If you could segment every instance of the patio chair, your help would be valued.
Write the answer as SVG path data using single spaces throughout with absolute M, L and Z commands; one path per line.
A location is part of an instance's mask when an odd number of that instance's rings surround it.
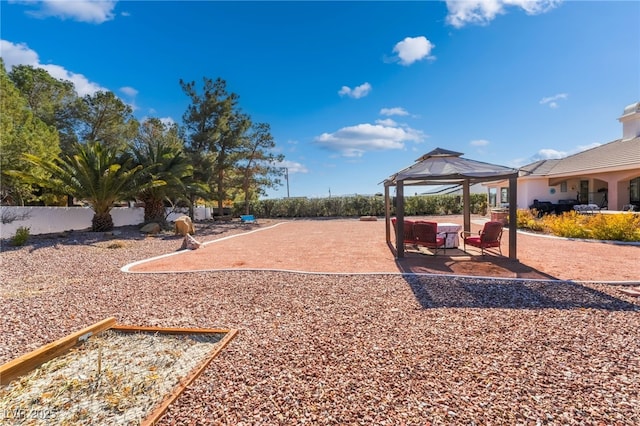
M 409 244 L 415 246 L 416 240 L 414 234 L 414 222 L 409 220 L 404 220 L 403 237 L 404 235 L 403 241 L 404 245 Z M 395 217 L 391 219 L 394 229 L 394 235 L 397 235 L 396 223 L 397 219 Z
M 433 250 L 433 255 L 435 256 L 441 247 L 446 254 L 446 237 L 440 237 L 438 233 L 438 225 L 436 222 L 418 221 L 413 224 L 413 231 L 415 239 L 415 244 L 418 246 L 423 246 Z
M 480 249 L 483 257 L 487 248 L 497 248 L 502 256 L 501 247 L 501 238 L 503 230 L 503 222 L 491 221 L 485 223 L 483 228 L 476 236 L 467 231 L 463 231 L 460 235 L 463 240 L 463 249 L 466 254 L 466 244 Z

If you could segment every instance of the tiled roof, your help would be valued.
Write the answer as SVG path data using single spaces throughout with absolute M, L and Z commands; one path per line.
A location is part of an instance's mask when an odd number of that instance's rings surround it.
M 625 169 L 640 169 L 640 137 L 628 140 L 617 140 L 572 155 L 562 159 L 548 160 L 543 160 L 535 162 L 520 168 L 520 176 L 547 176 L 573 174 L 577 173 Z
M 556 159 L 550 159 L 548 160 L 541 160 L 524 166 L 520 168 L 521 175 L 531 175 L 544 176 L 548 174 L 557 163 L 562 160 Z

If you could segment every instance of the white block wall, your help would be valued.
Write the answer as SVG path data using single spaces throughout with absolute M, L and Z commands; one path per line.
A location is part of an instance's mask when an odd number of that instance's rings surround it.
M 85 230 L 91 227 L 91 223 L 94 213 L 93 209 L 82 207 L 46 207 L 36 206 L 24 207 L 2 206 L 0 210 L 5 215 L 26 215 L 25 219 L 5 224 L 0 224 L 0 238 L 12 238 L 19 227 L 28 227 L 31 235 L 61 232 L 69 230 Z M 144 209 L 139 207 L 117 207 L 110 210 L 115 226 L 141 225 L 144 221 Z M 194 220 L 207 220 L 212 218 L 210 207 L 196 207 L 194 213 Z M 178 217 L 188 213 L 184 212 L 173 212 L 168 216 L 167 221 L 172 223 Z

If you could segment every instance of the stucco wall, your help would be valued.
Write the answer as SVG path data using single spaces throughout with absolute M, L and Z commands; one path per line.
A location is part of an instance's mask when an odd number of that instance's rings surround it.
M 80 207 L 41 207 L 37 206 L 27 207 L 3 207 L 1 209 L 4 216 L 24 217 L 24 219 L 5 224 L 0 224 L 0 238 L 11 238 L 19 227 L 28 227 L 31 235 L 60 232 L 71 230 L 82 230 L 90 228 L 94 213 L 92 209 Z M 144 209 L 137 207 L 130 208 L 124 207 L 115 207 L 111 212 L 115 226 L 141 225 L 144 221 Z M 196 207 L 194 213 L 194 220 L 200 220 L 211 219 L 211 208 Z M 172 212 L 167 219 L 170 223 L 185 213 L 181 212 Z

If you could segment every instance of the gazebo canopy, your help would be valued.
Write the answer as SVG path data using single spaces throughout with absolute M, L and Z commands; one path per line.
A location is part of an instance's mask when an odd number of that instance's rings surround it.
M 406 185 L 427 185 L 453 183 L 461 183 L 467 180 L 471 183 L 483 182 L 507 179 L 518 175 L 518 170 L 498 165 L 462 158 L 462 153 L 437 148 L 417 159 L 414 164 L 396 173 L 384 181 L 385 185 L 394 185 L 401 181 Z
M 516 198 L 518 170 L 498 165 L 462 158 L 462 153 L 437 148 L 432 151 L 418 158 L 414 164 L 392 175 L 384 181 L 385 191 L 387 241 L 390 245 L 390 214 L 389 187 L 396 186 L 397 203 L 396 214 L 398 221 L 396 229 L 396 257 L 404 257 L 403 232 L 404 202 L 404 185 L 463 184 L 464 230 L 470 232 L 470 193 L 469 188 L 470 184 L 500 180 L 509 180 L 509 217 L 516 217 Z M 509 225 L 509 257 L 516 259 L 516 221 L 512 220 Z

